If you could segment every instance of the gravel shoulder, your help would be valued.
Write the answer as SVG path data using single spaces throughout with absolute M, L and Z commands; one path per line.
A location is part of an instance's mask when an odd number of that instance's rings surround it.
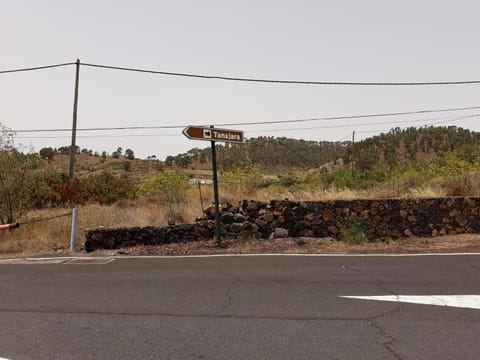
M 221 248 L 216 248 L 214 240 L 188 243 L 169 244 L 162 246 L 140 246 L 115 250 L 105 250 L 88 253 L 94 255 L 173 255 L 186 255 L 229 254 L 303 254 L 392 254 L 445 253 L 480 253 L 480 234 L 463 234 L 429 238 L 417 238 L 413 237 L 405 239 L 387 242 L 367 242 L 360 244 L 350 244 L 328 238 L 291 238 L 271 240 L 224 240 Z
M 99 250 L 87 253 L 83 251 L 70 252 L 66 250 L 53 250 L 49 252 L 34 253 L 36 252 L 8 253 L 0 254 L 0 259 L 34 257 L 83 256 L 161 256 L 204 255 L 235 254 L 409 254 L 432 253 L 480 253 L 480 234 L 462 234 L 425 238 L 412 237 L 395 241 L 381 242 L 366 242 L 359 244 L 350 244 L 329 238 L 287 238 L 271 240 L 223 240 L 221 248 L 217 248 L 214 240 L 168 244 L 161 246 L 139 246 L 109 250 Z

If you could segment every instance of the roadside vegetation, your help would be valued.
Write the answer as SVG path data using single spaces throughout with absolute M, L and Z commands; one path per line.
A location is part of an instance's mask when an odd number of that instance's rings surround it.
M 135 159 L 133 150 L 119 147 L 111 153 L 76 148 L 77 158 L 74 180 L 67 177 L 69 147 L 39 149 L 38 153 L 14 145 L 14 136 L 9 129 L 0 126 L 0 220 L 3 224 L 18 222 L 22 225 L 17 230 L 0 232 L 0 256 L 57 251 L 64 251 L 68 248 L 71 217 L 55 217 L 70 212 L 73 207 L 80 207 L 80 237 L 84 229 L 102 226 L 131 226 L 166 225 L 168 221 L 189 222 L 202 217 L 202 208 L 212 203 L 211 166 L 210 149 L 195 148 L 184 154 L 172 155 L 161 161 L 153 155 L 144 160 Z M 395 130 L 354 144 L 347 142 L 333 143 L 262 137 L 248 140 L 245 145 L 218 145 L 220 176 L 220 201 L 233 203 L 245 199 L 265 200 L 287 198 L 293 200 L 414 197 L 480 196 L 480 134 L 454 127 Z M 341 235 L 344 242 L 356 244 L 363 241 L 361 228 L 352 222 Z M 54 217 L 49 221 L 35 221 Z

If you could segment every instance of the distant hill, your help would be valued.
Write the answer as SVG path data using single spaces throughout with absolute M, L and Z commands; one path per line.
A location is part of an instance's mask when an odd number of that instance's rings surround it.
M 106 170 L 117 174 L 130 173 L 136 176 L 152 171 L 162 170 L 164 166 L 162 162 L 155 160 L 128 159 L 123 156 L 116 157 L 108 156 L 102 156 L 85 153 L 80 153 L 75 155 L 75 172 L 76 176 L 86 176 L 102 172 Z M 40 168 L 46 169 L 51 168 L 58 168 L 67 174 L 69 170 L 70 156 L 66 154 L 57 153 L 50 159 L 44 159 L 41 161 Z
M 345 163 L 354 162 L 356 167 L 360 169 L 368 169 L 378 163 L 385 163 L 391 165 L 406 163 L 412 161 L 425 160 L 432 159 L 446 152 L 453 151 L 467 145 L 480 145 L 480 133 L 453 126 L 447 127 L 429 127 L 415 128 L 413 127 L 405 129 L 396 128 L 387 133 L 381 134 L 364 140 L 347 147 L 345 154 Z
M 273 137 L 259 137 L 247 139 L 245 144 L 217 144 L 217 151 L 218 165 L 224 169 L 247 164 L 256 164 L 264 169 L 281 168 L 313 168 L 336 160 L 344 157 L 348 143 L 344 142 L 310 141 L 281 137 L 277 138 Z M 197 167 L 211 166 L 211 148 L 202 149 L 194 148 L 183 154 L 179 154 L 175 156 L 168 156 L 165 161 L 167 166 L 173 164 L 184 167 L 192 166 Z
M 354 162 L 359 169 L 367 169 L 378 163 L 383 163 L 391 165 L 404 163 L 415 160 L 432 159 L 445 152 L 452 151 L 462 146 L 480 144 L 480 133 L 454 126 L 444 127 L 411 128 L 405 129 L 395 128 L 388 132 L 358 142 L 353 144 L 349 141 L 343 142 L 309 141 L 288 138 L 262 137 L 248 139 L 245 144 L 238 145 L 218 144 L 217 149 L 219 166 L 225 169 L 246 164 L 255 164 L 266 170 L 276 168 L 318 168 L 332 163 L 347 164 Z M 211 166 L 211 148 L 202 149 L 194 148 L 185 153 L 168 156 L 165 161 L 167 166 L 174 164 L 183 167 L 207 168 Z
M 480 133 L 457 127 L 437 127 L 396 129 L 352 144 L 350 141 L 341 142 L 311 141 L 281 137 L 260 137 L 247 139 L 245 144 L 217 144 L 217 156 L 220 169 L 226 169 L 253 164 L 258 166 L 265 172 L 326 168 L 330 171 L 353 163 L 358 170 L 369 170 L 375 165 L 381 163 L 390 165 L 403 164 L 411 161 L 428 160 L 467 145 L 480 145 Z M 204 149 L 193 148 L 185 153 L 167 156 L 164 162 L 156 159 L 143 160 L 129 159 L 124 155 L 113 156 L 83 151 L 77 154 L 75 167 L 77 175 L 86 175 L 105 170 L 121 173 L 129 172 L 133 175 L 138 176 L 151 171 L 158 171 L 173 165 L 196 171 L 211 170 L 211 149 L 208 147 Z M 51 159 L 42 161 L 42 168 L 59 167 L 68 172 L 69 156 L 64 153 L 55 152 Z

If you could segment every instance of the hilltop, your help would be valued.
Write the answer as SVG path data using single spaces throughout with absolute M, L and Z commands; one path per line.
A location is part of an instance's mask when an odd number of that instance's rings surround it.
M 247 139 L 244 145 L 217 143 L 217 158 L 220 171 L 255 166 L 264 173 L 277 175 L 299 171 L 316 170 L 330 173 L 342 168 L 352 168 L 365 172 L 380 166 L 392 167 L 417 163 L 425 163 L 459 150 L 472 157 L 480 143 L 480 133 L 457 127 L 451 126 L 401 129 L 397 128 L 385 133 L 354 143 L 350 141 L 337 142 L 319 141 L 310 141 L 280 137 L 260 137 Z M 77 149 L 75 171 L 78 176 L 85 176 L 101 172 L 106 170 L 118 174 L 129 174 L 133 176 L 141 176 L 176 166 L 193 175 L 208 175 L 211 168 L 211 149 L 208 147 L 203 149 L 193 148 L 185 153 L 167 156 L 163 162 L 152 156 L 146 160 L 136 159 L 129 148 L 124 153 L 120 148 L 111 154 L 100 153 L 85 149 Z M 41 167 L 46 169 L 57 167 L 68 173 L 69 161 L 68 148 L 53 149 L 49 148 L 48 156 L 42 156 Z
M 244 145 L 218 143 L 217 148 L 219 166 L 225 169 L 253 164 L 266 171 L 318 168 L 334 164 L 339 166 L 352 164 L 362 170 L 370 169 L 376 165 L 383 164 L 391 166 L 416 161 L 431 160 L 441 155 L 469 145 L 474 146 L 480 143 L 480 133 L 453 126 L 448 127 L 396 128 L 388 132 L 354 143 L 350 141 L 337 142 L 317 141 L 310 141 L 280 137 L 260 137 L 247 139 Z M 198 168 L 204 168 L 211 167 L 211 148 L 202 149 L 194 148 L 185 153 L 169 156 L 164 160 L 167 166 L 175 165 L 185 168 L 191 167 Z

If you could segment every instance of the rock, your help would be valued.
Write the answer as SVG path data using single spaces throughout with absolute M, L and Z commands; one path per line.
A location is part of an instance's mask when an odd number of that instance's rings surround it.
M 267 213 L 263 215 L 260 219 L 268 223 L 272 222 L 275 218 L 274 214 L 272 213 Z
M 303 208 L 299 206 L 296 206 L 292 208 L 292 212 L 293 216 L 299 217 L 303 217 L 304 215 L 304 208 Z
M 335 220 L 335 216 L 333 212 L 330 210 L 325 210 L 322 214 L 322 218 L 324 222 L 333 222 Z
M 336 234 L 339 233 L 339 229 L 335 226 L 333 225 L 329 226 L 328 225 L 328 229 L 332 234 Z
M 362 205 L 358 205 L 354 207 L 353 210 L 355 212 L 360 213 L 365 210 L 365 207 Z
M 458 210 L 454 209 L 453 210 L 449 212 L 449 216 L 451 217 L 455 217 L 455 216 L 459 215 L 459 214 Z
M 240 223 L 233 223 L 229 225 L 228 230 L 229 232 L 234 233 L 238 233 L 242 231 L 243 229 L 243 225 Z
M 253 201 L 249 201 L 251 202 L 248 202 L 247 206 L 247 210 L 250 211 L 256 211 L 258 208 L 257 203 Z
M 242 225 L 243 230 L 250 231 L 257 231 L 259 228 L 257 224 L 256 223 L 248 222 L 250 221 L 245 221 Z
M 207 218 L 211 219 L 215 217 L 215 206 L 213 205 L 211 205 L 205 209 L 204 212 L 204 213 L 207 217 Z
M 307 221 L 313 221 L 315 218 L 315 214 L 313 213 L 309 213 L 305 215 L 304 218 Z
M 234 222 L 234 216 L 233 214 L 229 212 L 226 212 L 221 214 L 221 222 L 225 224 L 230 224 Z
M 264 220 L 260 219 L 256 219 L 255 221 L 256 225 L 260 228 L 265 228 L 267 224 Z
M 274 229 L 274 238 L 287 238 L 289 235 L 289 233 L 287 229 L 278 227 Z
M 357 221 L 364 225 L 366 238 L 374 240 L 390 238 L 397 239 L 409 236 L 437 236 L 456 233 L 480 233 L 480 197 L 464 198 L 400 199 L 307 201 L 299 202 L 284 200 L 265 203 L 251 200 L 238 203 L 234 201 L 221 205 L 222 232 L 234 239 L 241 236 L 251 238 L 283 238 L 288 236 L 325 237 L 331 235 L 338 238 L 339 230 L 346 221 Z M 213 204 L 205 210 L 206 219 L 192 224 L 175 224 L 169 221 L 169 226 L 159 227 L 107 228 L 90 229 L 85 231 L 85 251 L 92 251 L 103 248 L 116 249 L 138 245 L 160 245 L 212 238 L 215 226 Z
M 241 223 L 245 221 L 245 217 L 242 214 L 236 213 L 233 216 L 233 222 L 237 223 Z
M 455 220 L 461 227 L 465 227 L 468 223 L 468 218 L 467 218 L 464 216 L 460 215 L 456 217 Z

